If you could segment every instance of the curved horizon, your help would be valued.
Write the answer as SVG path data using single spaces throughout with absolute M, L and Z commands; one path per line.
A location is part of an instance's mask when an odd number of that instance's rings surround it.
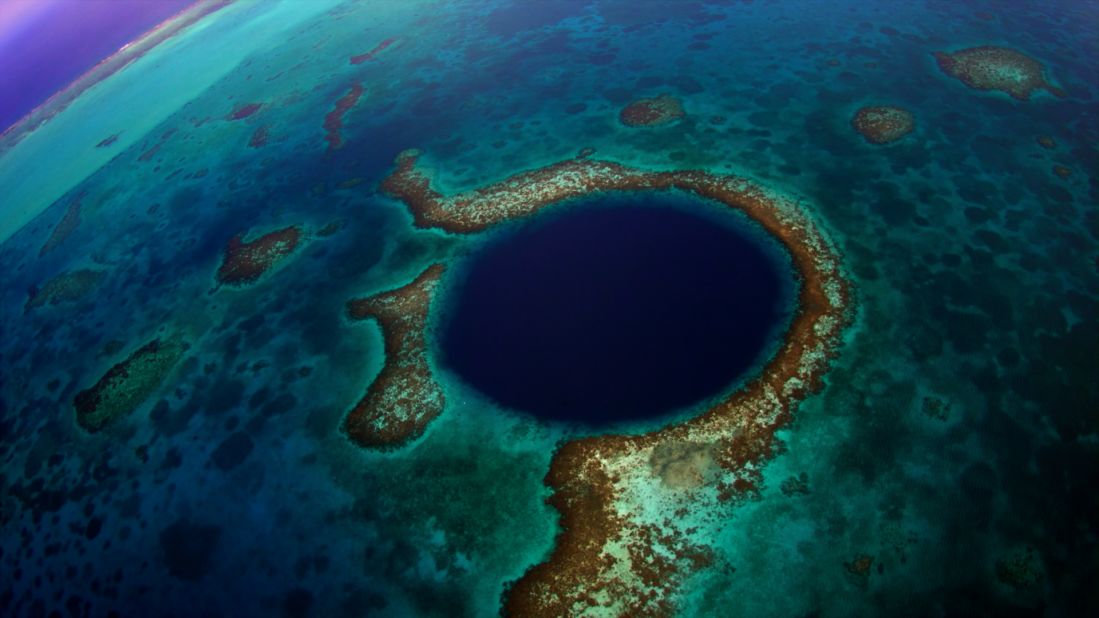
M 54 97 L 70 88 L 89 72 L 197 4 L 199 0 L 123 0 L 82 2 L 77 4 L 70 0 L 13 0 L 0 5 L 0 87 L 6 94 L 0 101 L 0 134 L 7 133 Z
M 119 134 L 125 124 L 128 134 L 117 140 L 117 147 L 125 147 L 142 136 L 153 124 L 194 95 L 194 88 L 183 88 L 153 105 L 149 102 L 134 103 L 140 95 L 140 86 L 135 82 L 114 93 L 100 93 L 113 101 L 127 101 L 126 109 L 141 109 L 140 117 L 112 114 L 113 104 L 88 96 L 99 91 L 99 84 L 130 74 L 130 81 L 141 78 L 128 69 L 142 65 L 141 61 L 159 50 L 165 41 L 183 39 L 185 34 L 196 31 L 191 26 L 233 4 L 236 0 L 197 0 L 154 26 L 93 66 L 40 103 L 0 134 L 0 157 L 5 163 L 0 169 L 0 183 L 5 186 L 7 201 L 0 210 L 0 244 L 68 191 L 115 155 L 111 151 L 89 153 L 87 149 L 109 136 Z M 8 32 L 22 20 L 30 19 L 29 13 L 8 12 Z M 64 123 L 66 112 L 75 106 L 82 106 L 82 112 Z M 64 161 L 61 166 L 45 168 L 38 164 L 43 160 Z M 193 87 L 201 90 L 206 82 L 200 79 Z M 210 71 L 206 77 L 215 80 L 216 71 Z M 148 67 L 138 74 L 151 75 Z M 179 63 L 173 63 L 176 68 L 168 70 L 181 71 Z M 13 158 L 13 153 L 23 153 Z

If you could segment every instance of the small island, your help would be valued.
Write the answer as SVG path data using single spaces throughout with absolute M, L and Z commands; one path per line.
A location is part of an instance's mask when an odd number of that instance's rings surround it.
M 216 273 L 218 283 L 233 286 L 242 286 L 256 282 L 262 275 L 297 249 L 302 240 L 302 230 L 297 226 L 290 226 L 265 234 L 251 241 L 244 241 L 242 235 L 235 236 L 227 242 L 223 260 Z
M 969 87 L 978 90 L 992 90 L 1004 92 L 1016 100 L 1027 101 L 1033 92 L 1044 89 L 1057 97 L 1066 97 L 1065 91 L 1047 81 L 1045 69 L 1041 62 L 1014 49 L 994 46 L 981 46 L 952 52 L 935 52 L 934 56 L 940 69 L 946 74 L 959 80 Z
M 860 108 L 856 113 L 851 122 L 856 131 L 861 134 L 866 141 L 872 144 L 882 145 L 894 142 L 911 133 L 915 126 L 915 122 L 913 114 L 902 108 L 891 106 L 869 106 Z

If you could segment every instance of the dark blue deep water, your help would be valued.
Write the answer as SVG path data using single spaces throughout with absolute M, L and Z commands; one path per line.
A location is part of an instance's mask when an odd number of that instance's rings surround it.
M 659 193 L 625 197 L 595 198 L 511 231 L 491 241 L 470 259 L 440 336 L 444 363 L 473 386 L 503 404 L 548 419 L 598 424 L 658 416 L 721 392 L 755 365 L 784 321 L 783 300 L 791 272 L 760 232 L 739 221 L 724 225 L 717 217 L 693 213 L 708 206 L 684 197 Z

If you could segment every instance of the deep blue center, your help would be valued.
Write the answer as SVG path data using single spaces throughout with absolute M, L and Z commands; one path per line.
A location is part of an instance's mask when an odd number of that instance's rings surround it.
M 443 364 L 480 391 L 501 404 L 551 420 L 576 421 L 594 425 L 656 417 L 722 392 L 759 363 L 789 317 L 791 270 L 777 242 L 739 218 L 682 194 L 655 193 L 627 196 L 603 196 L 566 207 L 500 234 L 465 262 L 441 320 L 440 347 Z

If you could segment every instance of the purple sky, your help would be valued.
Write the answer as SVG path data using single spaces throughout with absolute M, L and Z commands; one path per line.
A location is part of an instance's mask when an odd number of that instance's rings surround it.
M 126 44 L 195 1 L 191 0 L 0 0 L 0 133 L 72 81 Z

